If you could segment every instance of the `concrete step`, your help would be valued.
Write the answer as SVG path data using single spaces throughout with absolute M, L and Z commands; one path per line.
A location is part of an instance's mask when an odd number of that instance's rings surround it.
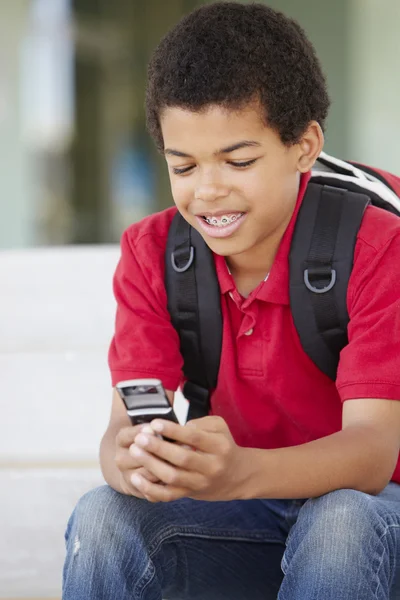
M 87 491 L 104 483 L 98 467 L 84 468 L 71 468 L 66 464 L 52 468 L 0 469 L 0 487 L 2 491 L 0 498 L 0 598 L 61 598 L 62 570 L 65 556 L 64 541 L 64 534 L 68 519 L 78 499 Z
M 0 278 L 2 285 L 0 302 L 0 598 L 59 599 L 61 594 L 62 569 L 64 561 L 64 533 L 68 519 L 78 499 L 87 491 L 103 483 L 98 464 L 99 444 L 109 418 L 112 391 L 107 361 L 107 353 L 113 330 L 115 315 L 115 302 L 112 295 L 112 277 L 119 255 L 118 246 L 74 247 L 36 249 L 3 252 L 0 263 Z M 182 423 L 185 418 L 186 402 L 180 394 L 175 407 Z

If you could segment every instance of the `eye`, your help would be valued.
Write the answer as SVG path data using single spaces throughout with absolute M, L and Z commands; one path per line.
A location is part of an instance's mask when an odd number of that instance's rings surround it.
M 229 161 L 229 164 L 235 167 L 240 168 L 244 168 L 251 165 L 255 163 L 257 159 L 253 159 L 251 160 L 250 160 L 242 162 Z
M 237 168 L 245 168 L 255 163 L 258 159 L 251 159 L 253 160 L 243 161 L 228 161 L 228 164 Z M 173 174 L 180 175 L 187 173 L 192 170 L 195 166 L 189 166 L 187 167 L 180 168 L 176 167 L 172 167 Z
M 193 166 L 191 166 L 182 168 L 172 167 L 172 169 L 173 173 L 179 175 L 179 174 L 183 174 L 190 171 L 192 168 L 193 170 Z

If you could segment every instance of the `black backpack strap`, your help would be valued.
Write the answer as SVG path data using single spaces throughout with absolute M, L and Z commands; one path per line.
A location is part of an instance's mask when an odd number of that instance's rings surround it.
M 188 224 L 178 212 L 172 221 L 169 232 L 166 251 L 165 280 L 169 310 L 172 322 L 180 337 L 181 353 L 184 360 L 184 374 L 187 379 L 183 389 L 183 394 L 189 401 L 188 420 L 208 415 L 210 405 L 209 400 L 210 392 L 216 387 L 222 346 L 222 319 L 220 303 L 220 291 L 212 253 L 199 233 Z
M 303 348 L 319 369 L 335 381 L 341 349 L 348 343 L 347 332 L 348 318 L 347 303 L 347 287 L 353 265 L 353 258 L 357 235 L 365 210 L 370 201 L 367 195 L 352 192 L 342 189 L 310 183 L 308 187 L 297 219 L 289 257 L 290 269 L 290 301 L 293 318 Z

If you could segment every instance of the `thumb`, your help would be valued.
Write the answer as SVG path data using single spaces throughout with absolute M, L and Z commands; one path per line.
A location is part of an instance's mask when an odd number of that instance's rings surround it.
M 217 416 L 207 416 L 200 418 L 191 420 L 187 422 L 185 426 L 188 427 L 195 428 L 212 433 L 220 433 L 225 431 L 227 427 L 225 420 L 221 417 Z

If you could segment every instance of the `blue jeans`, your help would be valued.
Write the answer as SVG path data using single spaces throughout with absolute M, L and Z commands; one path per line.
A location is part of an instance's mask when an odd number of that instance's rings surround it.
M 67 554 L 63 579 L 63 600 L 229 600 L 339 600 L 400 599 L 400 486 L 391 482 L 378 497 L 351 490 L 339 490 L 310 500 L 256 500 L 221 502 L 206 502 L 184 499 L 169 503 L 152 504 L 144 500 L 119 494 L 106 485 L 87 493 L 78 503 L 69 521 L 66 533 Z

